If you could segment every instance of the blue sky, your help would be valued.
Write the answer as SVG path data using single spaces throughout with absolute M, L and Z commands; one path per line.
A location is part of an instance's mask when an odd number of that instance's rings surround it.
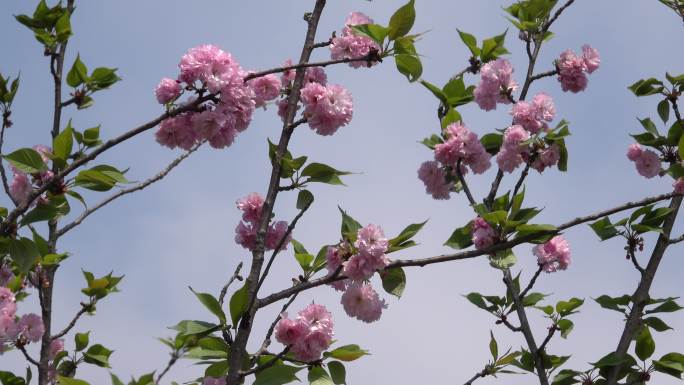
M 281 126 L 273 110 L 257 112 L 251 126 L 228 150 L 201 149 L 158 185 L 107 206 L 62 240 L 60 250 L 73 254 L 60 270 L 56 283 L 55 324 L 60 328 L 80 308 L 81 268 L 101 275 L 111 271 L 126 275 L 119 292 L 98 305 L 97 316 L 83 319 L 76 331 L 92 330 L 90 339 L 116 350 L 111 361 L 114 372 L 124 377 L 161 369 L 168 359 L 165 347 L 154 339 L 172 334 L 165 328 L 182 319 L 211 319 L 186 288 L 218 292 L 239 261 L 248 261 L 249 255 L 232 241 L 240 215 L 233 202 L 253 190 L 265 194 L 268 178 L 267 137 L 277 138 Z M 632 134 L 640 129 L 635 117 L 655 116 L 656 99 L 635 99 L 625 87 L 640 78 L 682 72 L 683 51 L 676 48 L 683 32 L 680 19 L 655 1 L 622 0 L 586 1 L 577 1 L 552 28 L 558 34 L 541 52 L 538 70 L 552 70 L 552 62 L 563 50 L 589 43 L 601 51 L 602 68 L 591 76 L 586 93 L 564 94 L 553 77 L 535 83 L 532 92 L 545 91 L 554 97 L 559 117 L 571 121 L 569 172 L 532 173 L 527 182 L 527 204 L 545 208 L 538 221 L 557 224 L 583 214 L 672 189 L 668 178 L 642 179 L 624 155 Z M 357 174 L 344 178 L 349 187 L 313 186 L 316 202 L 293 234 L 312 251 L 338 238 L 340 204 L 362 223 L 377 223 L 393 236 L 407 224 L 431 219 L 417 239 L 421 245 L 392 257 L 413 259 L 448 252 L 442 245 L 452 231 L 473 217 L 464 196 L 435 202 L 425 192 L 415 170 L 432 155 L 417 141 L 438 131 L 434 98 L 418 84 L 408 84 L 389 61 L 371 69 L 329 68 L 329 82 L 343 84 L 354 95 L 354 121 L 331 137 L 320 137 L 304 126 L 296 130 L 291 151 Z M 84 111 L 66 110 L 63 116 L 79 130 L 100 124 L 103 137 L 114 137 L 162 113 L 152 91 L 161 76 L 176 77 L 179 57 L 190 47 L 211 42 L 232 53 L 246 69 L 266 69 L 298 56 L 306 27 L 301 15 L 311 8 L 313 1 L 208 1 L 121 1 L 78 2 L 66 63 L 70 66 L 78 52 L 90 69 L 99 66 L 117 67 L 123 82 L 97 95 L 94 107 Z M 339 303 L 339 295 L 326 287 L 303 294 L 293 305 L 294 311 L 315 300 L 333 310 L 339 343 L 358 343 L 374 354 L 347 366 L 349 384 L 384 383 L 400 384 L 465 382 L 488 361 L 488 332 L 492 328 L 501 346 L 521 347 L 524 339 L 494 324 L 494 318 L 472 306 L 461 295 L 473 291 L 494 294 L 505 292 L 499 275 L 484 259 L 409 269 L 406 293 L 400 301 L 383 294 L 390 305 L 380 321 L 369 326 L 346 316 Z M 574 264 L 565 272 L 542 276 L 536 288 L 556 301 L 576 296 L 587 300 L 568 340 L 554 339 L 549 346 L 553 354 L 573 356 L 567 367 L 582 369 L 615 347 L 623 325 L 618 313 L 602 310 L 589 298 L 632 293 L 638 277 L 617 240 L 600 243 L 587 226 L 568 231 Z M 15 22 L 12 15 L 33 12 L 34 2 L 6 1 L 0 16 L 0 70 L 4 75 L 22 73 L 22 84 L 13 109 L 14 126 L 7 132 L 6 150 L 49 142 L 52 96 L 48 62 L 30 32 Z M 424 79 L 439 84 L 467 65 L 468 52 L 457 37 L 456 28 L 475 34 L 481 40 L 513 27 L 504 19 L 501 1 L 418 1 L 415 31 L 428 31 L 417 46 L 423 57 Z M 128 169 L 131 180 L 142 180 L 157 172 L 180 153 L 157 146 L 150 131 L 104 155 L 101 160 Z M 383 24 L 402 2 L 393 0 L 328 2 L 319 30 L 319 42 L 341 27 L 347 13 L 359 9 Z M 653 296 L 681 295 L 682 246 L 674 246 L 664 260 L 653 289 Z M 507 107 L 487 114 L 471 104 L 461 110 L 466 124 L 480 135 L 511 124 Z M 286 287 L 298 270 L 291 253 L 282 254 L 262 291 L 269 292 Z M 522 42 L 511 32 L 507 41 L 519 83 L 527 67 Z M 659 355 L 681 348 L 681 336 L 672 331 L 655 335 Z M 186 382 L 202 372 L 189 361 L 180 361 L 167 378 Z M 278 219 L 294 217 L 296 194 L 281 194 L 275 208 Z M 280 307 L 273 306 L 259 313 L 251 343 L 255 344 Z M 536 266 L 528 246 L 515 248 L 525 278 Z M 78 376 L 96 383 L 108 383 L 106 370 L 83 367 Z M 23 372 L 24 364 L 17 353 L 0 357 L 0 368 Z M 488 188 L 494 173 L 469 179 L 474 193 L 480 197 Z M 663 317 L 675 330 L 684 327 L 684 312 Z M 537 339 L 547 334 L 541 314 L 532 314 Z M 532 375 L 499 380 L 533 385 Z M 19 311 L 35 309 L 35 295 Z M 323 48 L 314 59 L 326 60 L 330 53 Z M 503 188 L 511 188 L 515 178 L 505 178 Z M 676 383 L 661 375 L 658 384 Z M 91 203 L 103 195 L 86 194 Z M 487 377 L 482 384 L 498 381 Z

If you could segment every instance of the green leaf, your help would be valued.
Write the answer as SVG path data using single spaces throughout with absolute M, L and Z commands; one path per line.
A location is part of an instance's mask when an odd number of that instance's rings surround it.
M 72 32 L 70 21 L 70 13 L 65 11 L 57 21 L 55 25 L 56 37 L 57 41 L 61 42 L 65 42 L 71 36 Z
M 490 264 L 491 266 L 500 269 L 504 270 L 509 268 L 517 262 L 517 258 L 514 253 L 512 249 L 506 249 L 501 251 L 497 251 L 494 256 L 489 256 Z
M 666 301 L 654 309 L 645 311 L 644 314 L 649 314 L 663 312 L 675 312 L 679 310 L 684 309 L 680 306 L 674 301 L 670 299 Z
M 74 62 L 70 70 L 67 75 L 67 84 L 72 87 L 77 87 L 80 85 L 89 81 L 87 74 L 87 68 L 80 58 L 80 55 L 78 55 Z
M 239 321 L 243 314 L 247 310 L 248 302 L 248 289 L 247 284 L 234 293 L 231 298 L 229 304 L 230 311 L 233 327 L 237 327 Z
M 637 119 L 645 130 L 650 133 L 654 135 L 655 137 L 659 137 L 660 135 L 657 129 L 657 128 L 650 118 L 646 118 L 644 119 Z
M 214 324 L 207 322 L 201 321 L 185 320 L 170 328 L 177 331 L 182 335 L 186 336 L 207 334 L 219 329 L 219 325 Z
M 73 146 L 73 131 L 70 122 L 65 129 L 57 135 L 53 141 L 53 154 L 54 156 L 53 161 L 60 169 L 65 167 L 67 160 L 71 154 Z
M 423 68 L 420 60 L 417 56 L 406 54 L 398 54 L 394 56 L 394 57 L 397 68 L 399 72 L 406 76 L 409 82 L 413 82 L 419 79 L 423 72 Z
M 472 229 L 471 222 L 462 227 L 455 230 L 450 237 L 444 244 L 444 245 L 458 250 L 466 248 L 472 245 Z
M 346 362 L 355 360 L 365 355 L 370 354 L 365 350 L 361 349 L 358 345 L 352 344 L 338 347 L 332 351 L 323 353 L 325 357 L 331 357 Z
M 509 53 L 504 46 L 505 38 L 507 31 L 501 34 L 488 39 L 484 39 L 482 47 L 480 57 L 483 62 L 487 62 L 491 60 L 495 59 L 501 55 Z
M 540 301 L 542 300 L 547 296 L 541 293 L 535 292 L 527 295 L 522 299 L 522 303 L 524 307 L 534 306 Z
M 66 199 L 63 195 L 58 196 L 53 196 L 47 203 L 38 203 L 35 208 L 25 214 L 20 223 L 21 226 L 41 221 L 46 221 L 58 218 L 58 217 L 66 215 L 70 212 L 70 207 Z
M 607 295 L 603 295 L 594 299 L 601 307 L 608 309 L 613 310 L 624 313 L 625 309 L 620 306 L 626 307 L 631 301 L 631 297 L 629 295 L 625 295 L 621 297 L 611 297 Z
M 364 227 L 360 223 L 350 216 L 340 207 L 338 207 L 339 211 L 340 211 L 342 216 L 341 233 L 342 237 L 348 239 L 353 243 L 356 239 L 358 230 Z
M 217 378 L 224 377 L 228 370 L 228 360 L 223 360 L 214 363 L 208 366 L 205 370 L 205 377 L 210 377 Z
M 375 41 L 378 45 L 382 46 L 385 39 L 389 31 L 389 28 L 376 24 L 365 24 L 361 25 L 355 25 L 350 27 L 356 35 L 366 36 L 370 38 Z
M 590 224 L 591 228 L 602 241 L 612 238 L 619 234 L 618 230 L 614 226 L 610 221 L 609 217 L 605 217 L 595 222 Z
M 327 371 L 320 366 L 314 366 L 309 368 L 308 376 L 308 380 L 311 385 L 333 385 L 333 381 Z
M 651 328 L 659 332 L 663 332 L 668 330 L 672 330 L 672 328 L 660 319 L 656 317 L 650 317 L 643 320 L 646 325 L 647 325 Z
M 85 333 L 76 333 L 74 337 L 75 346 L 75 350 L 77 351 L 81 351 L 85 349 L 88 346 L 89 342 L 89 335 L 90 331 Z
M 120 80 L 122 80 L 116 74 L 116 68 L 97 67 L 91 74 L 90 79 L 89 88 L 94 91 L 100 90 L 108 88 Z
M 393 40 L 399 37 L 404 36 L 410 31 L 414 23 L 416 15 L 414 5 L 414 0 L 410 0 L 409 2 L 398 9 L 390 18 L 388 35 L 391 40 Z
M 273 366 L 256 373 L 253 385 L 283 385 L 291 382 L 298 381 L 298 379 L 295 374 L 300 371 L 304 367 L 297 367 L 280 364 L 277 364 Z
M 312 204 L 314 200 L 314 196 L 313 195 L 310 191 L 306 190 L 301 190 L 298 194 L 296 205 L 297 210 L 303 210 L 308 207 Z
M 495 305 L 487 305 L 484 300 L 483 296 L 480 293 L 472 292 L 465 296 L 470 302 L 479 308 L 485 310 L 489 312 L 495 311 L 498 307 Z
M 546 224 L 523 224 L 516 227 L 517 234 L 515 238 L 517 239 L 533 235 L 538 233 L 540 235 L 530 240 L 531 243 L 542 243 L 546 242 L 555 235 L 557 229 L 555 226 Z
M 627 88 L 631 91 L 638 97 L 651 95 L 660 93 L 664 90 L 663 84 L 661 81 L 654 78 L 647 79 L 643 79 L 636 82 Z
M 654 360 L 653 362 L 655 370 L 664 373 L 671 375 L 678 378 L 681 378 L 681 375 L 684 370 L 684 355 L 677 353 L 672 352 L 665 355 L 658 360 Z
M 90 385 L 88 382 L 81 380 L 68 377 L 58 376 L 57 379 L 57 384 L 60 385 Z
M 317 182 L 335 185 L 345 185 L 340 179 L 339 176 L 352 174 L 350 172 L 337 170 L 327 165 L 319 163 L 310 163 L 301 171 L 301 176 L 305 177 L 309 177 L 308 182 Z
M 403 229 L 398 236 L 389 240 L 388 243 L 389 246 L 388 253 L 404 249 L 413 245 L 414 244 L 409 245 L 407 244 L 409 240 L 413 238 L 423 227 L 428 221 L 423 221 L 425 222 L 412 224 Z
M 226 316 L 221 307 L 217 299 L 212 295 L 208 293 L 199 293 L 193 290 L 191 286 L 190 289 L 200 302 L 213 314 L 218 317 L 222 325 L 226 323 Z
M 85 362 L 99 366 L 109 368 L 109 363 L 108 361 L 112 351 L 99 344 L 97 344 L 89 347 L 87 351 L 83 353 Z
M 644 361 L 652 356 L 655 350 L 655 343 L 651 335 L 648 327 L 644 326 L 638 334 L 636 338 L 635 352 L 638 358 Z
M 331 378 L 334 384 L 339 385 L 346 384 L 346 370 L 342 362 L 338 361 L 331 361 L 327 364 L 330 374 Z
M 558 321 L 557 325 L 561 332 L 561 337 L 566 339 L 574 327 L 574 323 L 571 321 L 567 319 L 562 319 Z
M 83 143 L 87 146 L 91 147 L 92 146 L 98 145 L 100 143 L 99 138 L 100 131 L 100 127 L 98 124 L 98 126 L 86 129 L 83 133 Z
M 395 296 L 400 299 L 406 286 L 406 277 L 404 271 L 401 267 L 397 268 L 387 269 L 380 272 L 380 276 L 382 280 L 382 284 L 383 288 L 386 292 Z
M 565 317 L 572 314 L 576 313 L 576 309 L 580 307 L 584 303 L 583 299 L 576 298 L 572 298 L 567 301 L 559 301 L 556 305 L 556 311 L 561 317 Z
M 440 136 L 432 134 L 431 136 L 424 139 L 419 143 L 421 143 L 427 147 L 432 150 L 434 150 L 435 146 L 444 142 L 442 138 Z
M 600 368 L 612 366 L 616 366 L 623 363 L 629 359 L 626 357 L 619 358 L 614 351 L 605 356 L 595 363 L 591 363 L 591 365 L 597 368 Z
M 657 106 L 658 115 L 665 124 L 669 120 L 670 106 L 670 105 L 667 99 L 663 99 Z
M 441 121 L 441 125 L 442 129 L 446 128 L 448 126 L 453 123 L 456 123 L 462 121 L 462 117 L 458 111 L 456 109 L 449 107 L 449 108 L 446 114 L 442 117 Z
M 21 273 L 27 274 L 34 264 L 39 260 L 40 256 L 38 249 L 33 241 L 27 238 L 22 237 L 17 239 L 10 239 L 9 244 L 9 254 L 15 264 Z
M 471 52 L 473 57 L 476 57 L 480 55 L 480 50 L 477 45 L 477 40 L 474 36 L 470 34 L 457 29 L 459 35 L 464 44 L 466 45 Z
M 447 104 L 448 95 L 441 89 L 433 84 L 421 79 L 420 82 L 423 86 L 427 89 L 437 98 L 443 103 L 441 104 Z
M 498 345 L 496 340 L 494 336 L 493 337 L 493 333 L 490 329 L 490 336 L 489 349 L 493 359 L 493 361 L 497 361 L 498 357 Z
M 30 174 L 38 173 L 47 170 L 47 167 L 43 161 L 41 156 L 37 151 L 30 148 L 22 148 L 4 156 L 13 166 L 23 172 Z
M 667 144 L 673 146 L 678 145 L 681 137 L 684 132 L 684 127 L 681 125 L 679 120 L 675 120 L 671 126 L 668 131 L 667 140 Z
M 480 139 L 481 143 L 485 148 L 487 152 L 493 155 L 497 154 L 503 142 L 503 135 L 495 133 L 484 134 Z

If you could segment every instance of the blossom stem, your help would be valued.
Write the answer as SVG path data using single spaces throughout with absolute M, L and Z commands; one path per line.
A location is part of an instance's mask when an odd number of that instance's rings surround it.
M 467 183 L 461 171 L 462 158 L 460 158 L 457 163 L 455 170 L 455 171 L 465 193 L 470 203 L 473 207 L 477 205 L 476 201 L 475 200 L 472 195 Z

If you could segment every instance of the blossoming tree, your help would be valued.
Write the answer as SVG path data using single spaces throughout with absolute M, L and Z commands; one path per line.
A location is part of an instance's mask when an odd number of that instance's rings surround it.
M 229 52 L 210 44 L 190 48 L 180 59 L 178 73 L 162 78 L 154 92 L 163 112 L 160 116 L 115 138 L 101 140 L 98 127 L 82 130 L 62 122 L 62 115 L 91 107 L 97 94 L 120 81 L 115 69 L 100 66 L 90 72 L 79 55 L 67 71 L 65 57 L 76 9 L 74 0 L 50 6 L 41 0 L 32 14 L 15 16 L 42 44 L 54 85 L 54 110 L 48 145 L 2 151 L 4 132 L 12 126 L 12 106 L 20 81 L 0 76 L 0 108 L 3 118 L 0 145 L 5 164 L 0 169 L 4 189 L 13 206 L 0 211 L 0 353 L 23 355 L 29 366 L 25 376 L 13 368 L 1 368 L 0 383 L 16 385 L 30 384 L 36 372 L 38 384 L 84 385 L 78 371 L 82 364 L 108 368 L 111 349 L 91 341 L 88 333 L 76 333 L 79 320 L 117 290 L 122 277 L 111 274 L 100 277 L 85 271 L 84 303 L 66 326 L 53 325 L 53 284 L 60 267 L 70 255 L 59 247 L 59 240 L 108 203 L 158 182 L 201 146 L 223 149 L 233 146 L 260 107 L 283 125 L 279 139 L 267 148 L 271 166 L 264 194 L 246 192 L 235 204 L 243 215 L 235 229 L 235 242 L 251 254 L 250 266 L 237 265 L 231 278 L 214 293 L 192 292 L 208 311 L 208 320 L 182 320 L 172 327 L 177 335 L 164 341 L 172 355 L 165 368 L 133 379 L 128 385 L 160 384 L 179 358 L 195 359 L 205 368 L 190 384 L 287 384 L 305 376 L 312 385 L 345 384 L 347 367 L 369 353 L 334 329 L 333 315 L 323 303 L 312 303 L 295 312 L 289 308 L 299 294 L 313 289 L 338 291 L 346 315 L 365 323 L 378 322 L 388 307 L 372 279 L 377 276 L 384 291 L 399 298 L 407 286 L 407 268 L 481 257 L 501 274 L 503 285 L 495 294 L 470 293 L 465 298 L 478 308 L 491 314 L 498 325 L 521 337 L 523 348 L 500 352 L 493 332 L 489 344 L 492 359 L 463 378 L 468 385 L 483 377 L 512 373 L 532 373 L 541 384 L 643 384 L 655 373 L 680 378 L 684 370 L 684 354 L 673 352 L 657 355 L 654 334 L 671 328 L 654 314 L 680 310 L 675 297 L 651 298 L 650 289 L 667 247 L 684 239 L 671 234 L 684 192 L 684 125 L 678 104 L 684 85 L 684 74 L 638 80 L 628 88 L 637 96 L 657 100 L 656 113 L 669 130 L 661 135 L 652 119 L 639 120 L 644 130 L 626 152 L 643 178 L 673 178 L 673 191 L 581 216 L 556 226 L 534 222 L 541 210 L 526 203 L 524 183 L 529 173 L 567 169 L 569 124 L 560 118 L 548 88 L 574 93 L 584 92 L 601 63 L 599 51 L 589 45 L 563 51 L 544 71 L 538 71 L 540 50 L 553 36 L 551 29 L 575 0 L 522 0 L 503 8 L 524 44 L 528 67 L 518 77 L 506 55 L 505 33 L 482 41 L 462 30 L 458 34 L 472 55 L 463 60 L 464 68 L 440 87 L 425 80 L 416 44 L 421 35 L 411 32 L 416 16 L 413 0 L 400 7 L 385 23 L 358 12 L 350 13 L 329 39 L 317 39 L 318 25 L 327 1 L 316 0 L 304 19 L 308 24 L 300 58 L 268 70 L 246 71 Z M 295 132 L 308 126 L 318 135 L 331 136 L 352 122 L 354 104 L 349 90 L 329 80 L 324 67 L 345 64 L 359 71 L 392 61 L 408 81 L 420 84 L 436 98 L 437 112 L 434 134 L 421 141 L 431 153 L 416 174 L 432 199 L 465 199 L 473 211 L 444 243 L 453 253 L 418 259 L 394 258 L 389 254 L 411 248 L 426 222 L 410 224 L 394 236 L 387 236 L 380 224 L 361 224 L 342 209 L 340 232 L 330 237 L 337 240 L 311 252 L 293 237 L 297 224 L 313 203 L 316 183 L 339 185 L 348 172 L 292 154 L 288 148 Z M 602 295 L 594 299 L 601 307 L 624 314 L 625 323 L 616 346 L 598 347 L 587 368 L 565 368 L 569 356 L 552 355 L 547 346 L 557 334 L 566 339 L 574 327 L 572 317 L 585 302 L 581 299 L 554 300 L 534 290 L 539 275 L 567 270 L 571 264 L 571 246 L 562 233 L 587 223 L 601 240 L 622 236 L 627 257 L 640 275 L 634 291 L 617 297 Z M 95 163 L 101 154 L 151 129 L 159 145 L 184 152 L 159 173 L 142 182 L 132 183 L 118 167 Z M 276 293 L 262 290 L 275 259 L 292 252 L 301 272 Z M 508 111 L 499 129 L 485 134 L 458 111 L 471 102 L 484 111 Z M 530 244 L 539 268 L 526 282 L 515 271 L 515 246 Z M 281 193 L 295 191 L 298 214 L 291 220 L 276 220 L 274 206 Z M 477 197 L 467 182 L 493 168 L 497 169 L 488 194 Z M 253 329 L 255 314 L 279 303 L 267 330 Z M 541 339 L 528 320 L 532 317 L 544 317 L 549 325 Z M 82 191 L 114 192 L 99 201 L 87 203 Z M 684 18 L 684 1 L 659 1 Z M 21 305 L 37 296 L 40 314 L 24 312 Z M 313 50 L 329 50 L 330 60 L 311 61 Z M 652 251 L 645 264 L 636 253 L 650 247 Z M 647 245 L 646 233 L 656 233 L 656 243 Z M 262 341 L 254 351 L 248 348 L 249 339 Z M 545 84 L 546 89 L 533 90 L 546 77 Z M 112 373 L 112 384 L 124 384 Z M 82 211 L 70 215 L 74 205 Z

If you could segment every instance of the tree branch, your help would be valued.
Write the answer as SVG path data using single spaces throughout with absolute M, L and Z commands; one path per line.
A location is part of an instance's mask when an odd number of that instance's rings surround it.
M 480 372 L 479 372 L 476 374 L 470 379 L 463 384 L 465 385 L 472 385 L 477 379 L 486 377 L 487 375 L 486 371 L 484 370 Z
M 473 207 L 477 205 L 477 204 L 473 197 L 466 181 L 461 171 L 461 169 L 462 159 L 459 159 L 456 166 L 455 171 L 458 178 L 461 183 L 463 190 L 465 193 L 470 203 Z
M 69 323 L 63 330 L 56 334 L 50 337 L 50 341 L 60 338 L 64 336 L 74 327 L 81 316 L 89 311 L 97 302 L 97 299 L 87 304 L 85 303 L 81 303 L 81 308 Z
M 244 81 L 246 82 L 253 79 L 276 73 L 280 73 L 295 69 L 299 69 L 313 67 L 324 67 L 336 64 L 364 61 L 369 62 L 379 61 L 380 59 L 376 51 L 375 53 L 372 52 L 360 57 L 339 59 L 319 62 L 307 63 L 301 63 L 288 66 L 284 66 L 253 73 L 245 76 Z M 320 45 L 312 45 L 311 48 L 316 48 Z
M 466 250 L 451 254 L 447 254 L 425 258 L 392 261 L 385 269 L 386 270 L 398 267 L 420 266 L 421 267 L 432 264 L 474 258 L 483 255 L 491 254 L 503 250 L 508 249 L 520 244 L 525 243 L 542 235 L 547 234 L 554 234 L 566 229 L 616 213 L 634 208 L 643 206 L 671 198 L 678 194 L 672 193 L 668 193 L 646 198 L 639 201 L 631 202 L 606 210 L 582 217 L 578 217 L 572 220 L 557 226 L 555 231 L 543 231 L 510 240 L 506 242 L 495 244 L 486 248 Z M 344 279 L 347 277 L 335 273 L 317 279 L 304 282 L 292 287 L 274 293 L 258 300 L 256 306 L 260 308 L 289 297 L 295 293 L 340 280 Z
M 246 371 L 240 372 L 240 377 L 245 377 L 249 375 L 257 373 L 266 369 L 272 366 L 279 360 L 285 356 L 290 350 L 290 346 L 287 346 L 284 350 L 279 353 L 270 360 L 262 365 L 256 367 L 252 369 Z
M 162 179 L 183 161 L 199 148 L 204 142 L 204 140 L 191 148 L 173 161 L 157 174 L 143 182 L 128 188 L 120 190 L 100 202 L 94 206 L 86 210 L 77 218 L 57 231 L 57 237 L 60 237 L 75 227 L 79 225 L 89 216 L 106 205 L 119 198 L 130 193 L 142 190 L 152 184 Z
M 540 355 L 533 335 L 526 314 L 521 298 L 514 284 L 511 276 L 510 269 L 506 269 L 503 273 L 504 277 L 503 279 L 512 297 L 520 323 L 520 327 L 526 341 L 531 354 L 534 359 L 535 368 L 541 385 L 549 385 L 548 379 L 541 355 Z
M 229 287 L 236 279 L 242 281 L 242 277 L 239 274 L 243 264 L 241 261 L 237 266 L 232 276 L 231 277 L 223 287 L 220 293 L 219 298 L 219 303 L 222 307 L 223 305 L 227 291 Z
M 21 344 L 16 344 L 17 348 L 22 352 L 27 361 L 36 366 L 40 368 L 40 363 L 30 356 L 28 352 L 26 351 L 25 346 Z

